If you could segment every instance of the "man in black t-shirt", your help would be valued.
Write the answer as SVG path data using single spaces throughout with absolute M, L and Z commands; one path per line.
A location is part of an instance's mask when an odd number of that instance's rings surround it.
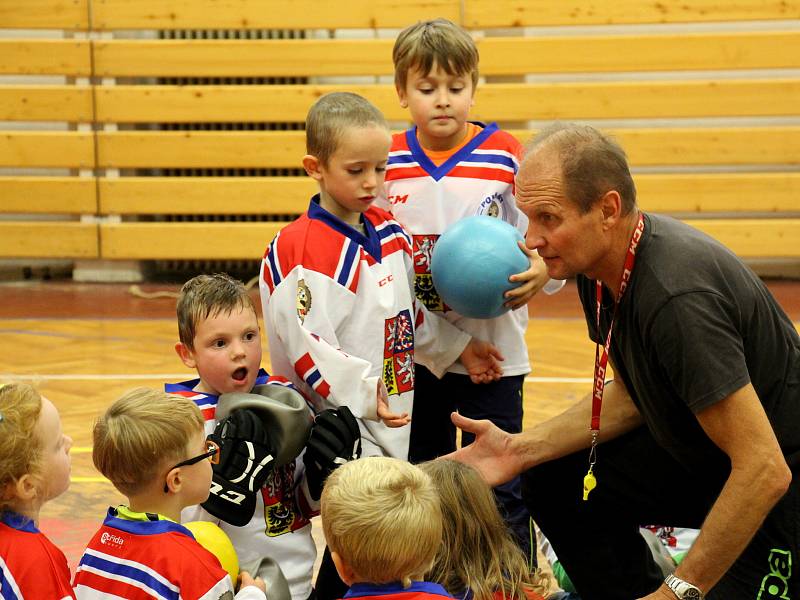
M 591 339 L 603 349 L 606 343 L 616 379 L 602 387 L 603 369 L 594 393 L 560 415 L 518 435 L 505 434 L 487 423 L 453 415 L 456 425 L 477 435 L 477 442 L 453 455 L 479 468 L 492 485 L 523 471 L 524 501 L 554 548 L 560 562 L 585 600 L 697 598 L 734 599 L 800 598 L 800 485 L 791 476 L 800 472 L 800 335 L 760 280 L 731 251 L 704 234 L 671 218 L 639 212 L 625 154 L 619 146 L 591 127 L 558 124 L 543 131 L 533 140 L 517 178 L 517 201 L 530 220 L 526 243 L 543 257 L 551 278 L 576 277 Z M 684 527 L 701 527 L 701 534 L 677 570 L 663 582 L 637 526 L 652 522 Z M 598 485 L 583 501 L 579 486 L 588 469 L 591 417 L 600 417 L 598 459 L 592 470 Z M 602 413 L 592 412 L 592 396 L 602 397 Z

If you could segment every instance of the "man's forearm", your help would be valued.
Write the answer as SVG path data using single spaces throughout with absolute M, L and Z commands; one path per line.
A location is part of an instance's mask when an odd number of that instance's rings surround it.
M 743 551 L 771 509 L 785 492 L 791 477 L 785 463 L 773 462 L 769 464 L 756 465 L 750 469 L 733 470 L 721 493 L 702 526 L 701 533 L 684 560 L 676 571 L 675 575 L 695 585 L 706 593 L 718 582 Z

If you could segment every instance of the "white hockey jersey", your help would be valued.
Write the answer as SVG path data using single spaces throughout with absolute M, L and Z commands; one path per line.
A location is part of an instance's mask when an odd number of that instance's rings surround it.
M 498 129 L 497 124 L 490 124 L 438 167 L 427 156 L 417 140 L 416 128 L 394 135 L 387 166 L 385 186 L 386 197 L 378 200 L 375 204 L 386 209 L 412 234 L 415 275 L 415 293 L 429 310 L 439 312 L 459 328 L 475 337 L 495 344 L 505 356 L 503 367 L 504 375 L 521 375 L 530 371 L 525 335 L 528 319 L 527 307 L 523 307 L 492 319 L 474 319 L 463 317 L 445 305 L 434 288 L 430 271 L 430 258 L 437 239 L 449 226 L 466 217 L 476 215 L 494 216 L 512 224 L 524 237 L 529 219 L 516 206 L 514 191 L 514 178 L 519 166 L 518 159 L 522 152 L 521 144 L 511 135 Z M 455 362 L 448 371 L 467 374 L 461 362 Z
M 385 455 L 406 459 L 408 451 L 409 427 L 389 428 L 376 419 L 376 396 L 379 377 L 383 379 L 389 394 L 390 410 L 412 414 L 415 358 L 440 377 L 462 351 L 471 337 L 428 313 L 414 298 L 410 237 L 387 212 L 372 207 L 362 215 L 365 235 L 322 208 L 315 196 L 305 214 L 281 231 L 270 244 L 261 265 L 260 290 L 273 371 L 290 379 L 318 410 L 347 405 L 359 421 L 361 429 L 364 455 Z
M 240 564 L 248 566 L 264 557 L 271 557 L 276 561 L 287 580 L 293 600 L 306 600 L 312 592 L 313 567 L 316 557 L 316 546 L 311 533 L 311 518 L 318 514 L 319 504 L 311 499 L 305 484 L 304 467 L 301 454 L 294 461 L 273 470 L 256 496 L 256 508 L 253 516 L 247 524 L 241 527 L 231 525 L 210 514 L 200 506 L 188 507 L 182 511 L 181 518 L 182 522 L 202 520 L 215 523 L 227 534 L 235 547 Z M 205 423 L 205 434 L 212 434 L 216 425 L 216 408 L 219 396 L 194 390 L 200 379 L 165 385 L 165 392 L 191 399 L 201 410 Z M 269 375 L 261 368 L 255 384 L 292 386 L 285 378 Z

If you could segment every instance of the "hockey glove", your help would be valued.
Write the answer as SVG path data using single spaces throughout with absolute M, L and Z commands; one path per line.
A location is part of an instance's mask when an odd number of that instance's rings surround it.
M 242 526 L 249 522 L 255 512 L 256 496 L 272 470 L 275 460 L 275 449 L 258 414 L 249 409 L 240 409 L 234 411 L 216 425 L 215 432 L 208 437 L 220 446 L 220 460 L 218 464 L 213 465 L 213 478 L 209 497 L 202 505 L 209 513 L 235 526 Z
M 341 465 L 349 461 L 359 458 L 361 454 L 361 437 L 357 421 L 346 406 L 341 406 L 337 409 L 329 409 L 322 411 L 316 417 L 304 455 L 305 471 L 309 491 L 314 501 L 319 500 L 324 483 L 329 474 Z

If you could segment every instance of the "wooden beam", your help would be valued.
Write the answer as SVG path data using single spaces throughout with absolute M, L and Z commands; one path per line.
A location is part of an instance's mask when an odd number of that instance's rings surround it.
M 669 213 L 706 213 L 712 215 L 722 213 L 800 213 L 800 173 L 704 173 L 634 174 L 638 203 L 644 210 Z
M 0 257 L 5 258 L 98 258 L 98 232 L 96 224 L 75 222 L 35 221 L 0 221 Z
M 100 225 L 100 257 L 106 259 L 128 259 L 132 260 L 151 259 L 259 259 L 274 236 L 286 223 L 187 223 L 104 223 Z
M 121 177 L 98 179 L 100 213 L 133 215 L 186 214 L 244 214 L 277 215 L 298 214 L 306 210 L 309 199 L 317 190 L 316 182 L 307 177 Z M 800 173 L 706 173 L 636 174 L 634 178 L 637 188 L 639 204 L 644 210 L 675 214 L 706 213 L 712 215 L 723 213 L 800 213 Z M 0 177 L 0 196 L 5 196 L 3 181 Z
M 99 168 L 160 168 L 181 167 L 248 168 L 252 167 L 299 168 L 305 151 L 304 131 L 235 132 L 97 132 Z M 780 165 L 800 165 L 800 126 L 771 127 L 706 127 L 609 129 L 608 133 L 613 134 L 627 151 L 632 166 Z M 524 143 L 533 136 L 535 130 L 510 130 Z M 3 136 L 0 135 L 0 166 L 3 162 Z
M 153 259 L 259 259 L 274 235 L 287 223 L 105 223 L 100 225 L 101 258 L 138 260 Z M 711 235 L 743 258 L 796 258 L 800 257 L 800 219 L 711 219 L 707 220 L 687 220 L 689 224 Z M 213 238 L 213 245 L 207 242 Z
M 96 182 L 94 178 L 82 177 L 42 177 L 2 176 L 0 180 L 0 198 L 4 199 L 0 205 L 0 212 L 7 213 L 93 214 L 97 213 Z
M 0 0 L 0 23 L 4 29 L 51 29 L 74 30 L 87 30 L 89 21 L 88 16 L 89 15 L 88 0 L 25 0 L 21 2 L 17 0 Z
M 58 85 L 46 86 L 0 86 L 0 120 L 14 121 L 89 122 L 93 121 L 92 96 L 92 91 L 90 87 L 84 86 L 62 86 Z
M 331 40 L 99 40 L 94 43 L 96 73 L 100 76 L 144 76 L 187 77 L 222 76 L 261 77 L 298 77 L 306 75 L 348 75 L 391 74 L 393 70 L 391 59 L 392 39 Z
M 800 165 L 800 126 L 783 127 L 676 128 L 612 129 L 607 131 L 621 143 L 627 154 L 632 166 L 659 166 L 762 165 Z
M 399 28 L 420 20 L 444 17 L 456 22 L 460 21 L 460 2 L 456 0 L 429 0 L 409 2 L 405 0 L 348 0 L 344 5 L 334 0 L 294 0 L 290 3 L 279 0 L 231 0 L 224 3 L 214 0 L 95 0 L 93 7 L 93 27 L 102 30 L 125 29 L 281 29 Z
M 687 220 L 686 222 L 718 240 L 742 258 L 800 258 L 800 219 L 709 219 L 707 220 Z
M 506 37 L 488 37 L 477 40 L 480 56 L 480 72 L 487 75 L 511 75 L 529 73 L 549 73 L 553 74 L 578 73 L 676 71 L 793 68 L 800 66 L 800 31 L 783 31 L 711 32 L 667 34 L 581 35 Z
M 734 2 L 720 2 L 716 0 L 693 0 L 689 2 L 642 2 L 638 0 L 561 0 L 557 2 L 550 0 L 465 0 L 463 25 L 470 28 L 501 27 L 517 27 L 551 25 L 599 25 L 622 24 L 714 22 L 720 21 L 781 20 L 800 19 L 800 3 L 796 0 L 738 0 Z
M 668 34 L 489 37 L 477 40 L 481 56 L 480 70 L 483 75 L 517 75 L 531 73 L 573 73 L 800 68 L 800 31 L 751 31 Z M 393 71 L 391 56 L 394 39 L 203 40 L 98 40 L 94 42 L 96 73 L 100 76 L 245 76 L 249 77 L 264 76 L 391 75 Z
M 0 167 L 59 167 L 92 169 L 95 163 L 93 134 L 89 132 L 0 131 Z
M 0 43 L 0 75 L 14 74 L 33 75 L 59 75 L 88 77 L 92 74 L 90 41 L 86 40 L 76 40 L 64 39 L 60 40 L 46 39 L 29 40 L 25 39 L 2 39 Z
M 298 214 L 306 210 L 311 196 L 318 191 L 316 182 L 306 177 L 123 177 L 119 178 L 102 178 L 98 181 L 100 213 L 107 214 L 267 214 L 275 215 Z
M 478 88 L 470 118 L 483 121 L 506 120 L 514 121 L 537 120 L 775 116 L 794 116 L 800 113 L 800 79 L 715 80 L 516 84 L 485 84 Z M 335 91 L 350 91 L 363 95 L 382 110 L 388 120 L 409 120 L 409 112 L 400 105 L 393 85 L 324 85 L 132 86 L 101 86 L 97 91 L 97 120 L 106 123 L 191 122 L 304 122 L 309 107 L 322 95 Z

